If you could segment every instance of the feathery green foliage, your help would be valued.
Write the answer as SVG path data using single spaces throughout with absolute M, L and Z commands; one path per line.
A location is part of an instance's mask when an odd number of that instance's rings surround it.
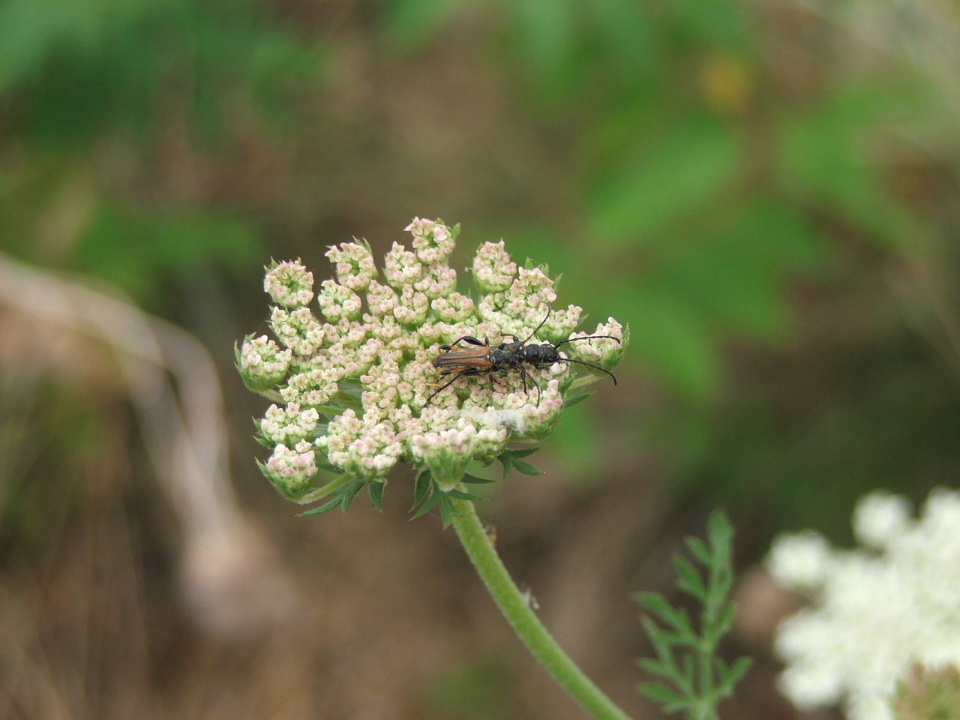
M 702 605 L 699 628 L 685 609 L 673 607 L 664 596 L 656 593 L 639 593 L 635 598 L 650 614 L 642 619 L 643 624 L 658 657 L 641 659 L 640 666 L 660 680 L 641 684 L 641 690 L 669 713 L 682 713 L 690 720 L 718 720 L 718 703 L 731 694 L 750 666 L 750 658 L 742 657 L 729 664 L 717 655 L 718 646 L 732 625 L 736 608 L 729 599 L 734 580 L 731 561 L 732 527 L 726 516 L 717 510 L 708 521 L 708 543 L 694 537 L 687 540 L 687 549 L 703 567 L 702 571 L 690 560 L 682 556 L 675 558 L 678 589 Z

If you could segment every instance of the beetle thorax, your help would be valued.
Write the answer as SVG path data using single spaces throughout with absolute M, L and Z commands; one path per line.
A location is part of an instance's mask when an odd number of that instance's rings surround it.
M 547 364 L 552 364 L 556 362 L 560 359 L 559 353 L 554 346 L 548 343 L 542 344 L 535 344 L 524 346 L 524 361 L 528 363 L 536 365 Z

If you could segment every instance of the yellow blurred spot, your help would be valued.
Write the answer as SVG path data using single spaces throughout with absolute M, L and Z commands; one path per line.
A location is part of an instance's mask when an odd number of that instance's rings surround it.
M 714 55 L 705 59 L 700 68 L 700 81 L 705 101 L 709 107 L 725 114 L 739 114 L 744 111 L 751 98 L 754 84 L 752 75 L 746 63 L 740 58 L 730 55 Z

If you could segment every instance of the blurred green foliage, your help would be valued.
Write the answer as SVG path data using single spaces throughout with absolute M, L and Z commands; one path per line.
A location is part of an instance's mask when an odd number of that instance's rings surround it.
M 0 5 L 0 147 L 4 157 L 0 174 L 0 246 L 21 256 L 97 275 L 116 283 L 138 299 L 158 306 L 163 282 L 193 282 L 203 269 L 233 273 L 261 265 L 264 252 L 253 219 L 201 192 L 154 188 L 145 193 L 130 182 L 155 168 L 158 159 L 185 152 L 170 143 L 177 134 L 185 134 L 186 152 L 201 156 L 229 151 L 236 118 L 253 112 L 263 123 L 291 121 L 290 100 L 300 83 L 318 76 L 321 66 L 317 47 L 301 40 L 268 16 L 266 6 L 243 0 L 200 2 L 183 0 L 8 0 Z
M 221 136 L 231 111 L 230 100 L 254 97 L 262 111 L 276 110 L 297 82 L 317 71 L 317 52 L 265 16 L 266 8 L 249 0 L 199 2 L 188 0 L 6 0 L 0 7 L 0 87 L 12 116 L 10 125 L 34 145 L 82 150 L 100 134 L 127 124 L 146 134 L 157 131 L 164 104 L 175 90 L 188 105 L 196 128 L 212 137 Z
M 426 720 L 500 720 L 517 716 L 517 712 L 509 707 L 511 684 L 510 671 L 510 658 L 477 655 L 461 664 L 454 664 L 430 679 L 423 691 L 418 715 Z
M 264 250 L 254 224 L 237 213 L 210 207 L 205 208 L 149 209 L 133 208 L 118 201 L 103 200 L 80 239 L 73 258 L 74 268 L 109 281 L 140 299 L 153 305 L 161 305 L 167 283 L 184 284 L 203 282 L 205 273 L 247 275 L 251 265 L 258 267 Z

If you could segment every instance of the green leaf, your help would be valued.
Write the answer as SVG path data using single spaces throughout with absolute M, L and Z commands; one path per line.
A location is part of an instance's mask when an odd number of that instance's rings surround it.
M 473 502 L 482 501 L 483 498 L 464 491 L 453 488 L 443 493 L 451 498 L 455 498 Z
M 419 518 L 430 512 L 433 508 L 437 506 L 441 499 L 442 494 L 438 491 L 434 491 L 420 506 L 411 518 L 415 519 Z
M 370 482 L 368 485 L 369 493 L 374 506 L 379 510 L 383 511 L 383 497 L 386 485 L 386 482 Z
M 649 617 L 641 617 L 641 623 L 659 658 L 666 664 L 671 666 L 675 665 L 673 657 L 672 648 L 676 643 L 671 638 L 669 632 L 662 629 Z
M 678 588 L 697 599 L 702 600 L 707 597 L 707 589 L 699 572 L 691 562 L 682 556 L 677 556 L 674 560 L 675 568 L 679 577 L 676 584 Z
M 660 620 L 678 632 L 678 638 L 685 639 L 695 634 L 687 612 L 683 609 L 674 608 L 663 596 L 653 593 L 643 593 L 640 602 L 652 612 L 658 616 Z
M 679 555 L 675 560 L 675 567 L 678 575 L 677 586 L 699 600 L 702 607 L 702 629 L 698 634 L 686 609 L 674 608 L 661 594 L 645 592 L 637 593 L 634 599 L 659 620 L 660 625 L 647 615 L 641 616 L 641 623 L 655 649 L 657 658 L 638 660 L 640 667 L 653 675 L 671 681 L 676 691 L 660 683 L 648 684 L 656 690 L 645 694 L 660 703 L 666 712 L 684 711 L 689 720 L 718 719 L 717 705 L 722 698 L 730 695 L 749 667 L 750 659 L 741 657 L 730 666 L 714 654 L 717 644 L 733 623 L 735 607 L 728 599 L 733 577 L 730 561 L 732 530 L 726 518 L 715 514 L 708 521 L 709 544 L 693 538 L 687 543 L 691 553 L 707 564 L 709 571 L 704 575 L 691 560 Z
M 504 468 L 503 480 L 506 480 L 514 466 L 521 472 L 528 474 L 538 475 L 542 473 L 529 463 L 524 463 L 519 459 L 529 456 L 538 450 L 538 447 L 513 450 L 504 450 L 497 458 L 502 464 Z M 518 462 L 522 463 L 526 469 L 522 469 L 518 466 Z M 528 472 L 531 468 L 535 472 Z
M 419 505 L 427 498 L 433 487 L 433 483 L 432 476 L 429 470 L 424 470 L 417 476 L 415 484 L 414 502 L 411 508 L 415 508 Z
M 344 473 L 341 469 L 325 460 L 320 459 L 316 461 L 316 465 L 320 468 L 327 471 L 339 475 Z
M 726 690 L 725 695 L 732 694 L 734 688 L 746 674 L 752 665 L 752 659 L 745 656 L 736 659 L 724 672 L 720 674 L 722 682 Z
M 439 503 L 442 522 L 444 528 L 448 527 L 453 521 L 460 514 L 456 508 L 452 500 L 447 493 L 438 493 L 439 497 Z
M 721 637 L 727 633 L 734 623 L 736 615 L 736 606 L 731 603 L 727 603 L 721 608 L 717 618 L 713 621 L 713 629 L 717 636 Z
M 469 474 L 465 474 L 461 480 L 463 482 L 467 484 L 488 484 L 496 482 L 496 480 L 483 478 Z
M 344 486 L 335 491 L 329 500 L 322 505 L 304 512 L 299 515 L 306 516 L 322 514 L 329 512 L 338 507 L 345 513 L 348 511 L 354 499 L 367 483 L 357 479 L 354 479 Z M 371 488 L 371 497 L 373 497 L 373 492 Z
M 581 391 L 577 392 L 572 392 L 564 398 L 564 407 L 569 408 L 591 397 L 592 393 L 585 393 Z
M 661 660 L 649 658 L 642 658 L 638 660 L 638 665 L 644 670 L 650 674 L 665 678 L 672 679 L 676 676 L 676 668 L 667 662 Z
M 712 553 L 709 545 L 699 538 L 693 537 L 687 539 L 687 546 L 691 553 L 698 560 L 703 564 L 707 566 L 712 566 Z
M 543 472 L 531 464 L 519 459 L 514 459 L 512 462 L 514 468 L 525 475 L 532 476 L 542 475 Z
M 732 525 L 726 515 L 721 511 L 714 511 L 710 516 L 708 523 L 708 535 L 712 548 L 716 551 L 730 553 L 727 549 L 731 546 L 733 537 L 733 530 Z
M 341 498 L 337 496 L 332 499 L 317 507 L 310 509 L 299 514 L 302 517 L 325 514 L 341 506 Z
M 665 597 L 662 594 L 646 591 L 635 593 L 634 597 L 635 601 L 654 613 L 661 616 L 672 614 L 674 610 Z
M 640 688 L 642 693 L 655 702 L 661 705 L 670 713 L 688 705 L 687 701 L 675 691 L 663 683 L 655 682 L 657 683 L 641 683 Z
M 356 480 L 345 486 L 341 491 L 341 507 L 343 512 L 348 513 L 353 501 L 364 485 L 361 481 Z

